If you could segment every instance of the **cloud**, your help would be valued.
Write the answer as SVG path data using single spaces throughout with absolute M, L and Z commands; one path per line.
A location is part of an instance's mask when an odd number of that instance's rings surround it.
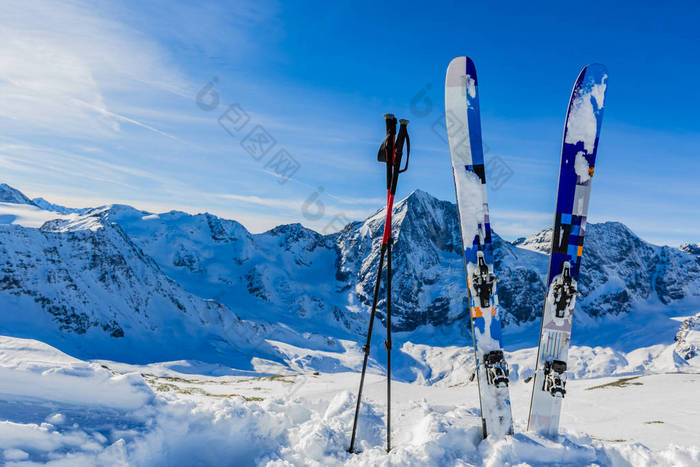
M 166 52 L 141 34 L 120 23 L 102 16 L 91 2 L 69 1 L 47 3 L 32 0 L 10 1 L 2 3 L 0 18 L 0 91 L 0 118 L 5 118 L 19 131 L 58 134 L 63 136 L 112 135 L 120 131 L 121 124 L 127 121 L 154 130 L 154 128 L 114 112 L 108 104 L 110 95 L 142 92 L 146 89 L 185 95 L 188 83 L 171 63 Z

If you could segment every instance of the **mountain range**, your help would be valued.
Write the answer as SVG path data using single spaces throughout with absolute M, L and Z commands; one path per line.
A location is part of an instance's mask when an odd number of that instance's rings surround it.
M 242 224 L 206 213 L 193 215 L 178 211 L 156 214 L 121 205 L 76 209 L 54 205 L 40 198 L 32 200 L 4 183 L 0 188 L 0 334 L 36 338 L 83 357 L 138 362 L 195 359 L 250 369 L 261 363 L 290 365 L 284 346 L 317 350 L 312 366 L 323 365 L 322 352 L 334 352 L 362 340 L 368 320 L 384 218 L 383 209 L 363 221 L 349 224 L 339 232 L 324 236 L 299 224 L 282 225 L 263 233 L 251 234 Z M 655 326 L 654 315 L 688 315 L 700 295 L 700 249 L 691 243 L 678 248 L 648 244 L 619 222 L 587 225 L 574 336 L 588 337 L 592 342 L 614 345 L 619 326 L 604 327 L 627 319 L 631 342 L 654 342 L 652 330 L 644 331 L 646 324 Z M 470 335 L 467 322 L 463 264 L 456 206 L 417 189 L 394 206 L 393 225 L 396 241 L 394 250 L 392 328 L 402 340 L 434 345 L 469 345 Z M 534 345 L 543 303 L 551 229 L 510 243 L 494 234 L 495 268 L 506 336 L 513 342 Z M 678 322 L 666 320 L 663 332 L 680 333 Z M 377 313 L 382 326 L 386 319 L 382 300 Z M 686 345 L 686 356 L 698 350 Z M 695 322 L 683 325 L 694 330 Z

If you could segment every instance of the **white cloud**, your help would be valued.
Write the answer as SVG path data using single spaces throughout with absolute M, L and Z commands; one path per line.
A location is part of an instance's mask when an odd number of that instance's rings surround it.
M 33 0 L 5 1 L 0 8 L 0 68 L 0 116 L 16 124 L 16 128 L 25 132 L 38 131 L 65 136 L 109 135 L 119 131 L 123 121 L 140 124 L 109 109 L 108 96 L 112 93 L 142 92 L 146 88 L 184 95 L 187 84 L 175 67 L 169 64 L 168 56 L 164 51 L 141 34 L 121 24 L 100 15 L 93 3 L 77 1 L 47 2 Z

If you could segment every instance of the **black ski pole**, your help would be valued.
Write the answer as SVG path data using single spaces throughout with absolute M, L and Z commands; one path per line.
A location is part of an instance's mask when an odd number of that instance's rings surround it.
M 378 153 L 378 160 L 386 163 L 387 171 L 387 203 L 385 223 L 381 247 L 379 267 L 374 289 L 373 303 L 370 316 L 370 320 L 366 344 L 363 348 L 364 356 L 363 364 L 349 452 L 353 453 L 363 386 L 370 349 L 370 344 L 377 304 L 385 253 L 387 256 L 387 338 L 384 343 L 387 350 L 387 453 L 391 448 L 390 438 L 391 434 L 391 344 L 391 251 L 393 240 L 391 229 L 391 223 L 394 198 L 399 174 L 407 170 L 410 153 L 410 142 L 407 131 L 408 120 L 401 120 L 398 136 L 396 133 L 396 118 L 391 114 L 385 114 L 387 135 Z M 404 143 L 407 148 L 407 155 L 405 168 L 400 168 Z
M 371 338 L 378 299 L 385 255 L 387 248 L 387 244 L 385 240 L 387 236 L 385 223 L 385 229 L 380 251 L 380 258 L 377 276 L 374 289 L 373 300 L 366 342 L 363 348 L 364 357 L 354 419 L 350 446 L 348 452 L 354 453 L 354 445 L 356 437 L 357 425 L 364 381 L 365 377 L 367 364 L 370 351 Z M 396 118 L 391 114 L 384 114 L 386 126 L 386 137 L 380 148 L 378 155 L 378 160 L 386 162 L 387 168 L 387 215 L 390 220 L 391 212 L 389 205 L 389 194 L 391 185 L 393 168 L 392 163 L 395 145 L 396 125 Z
M 387 338 L 385 342 L 385 347 L 387 351 L 387 446 L 386 451 L 391 452 L 391 358 L 392 342 L 391 335 L 392 331 L 391 326 L 391 289 L 392 271 L 391 266 L 392 248 L 394 240 L 391 230 L 391 223 L 389 223 L 389 237 L 387 243 L 387 325 Z M 392 177 L 392 185 L 390 188 L 390 198 L 393 209 L 393 198 L 395 194 L 398 180 L 398 175 L 407 169 L 408 159 L 410 155 L 410 141 L 408 137 L 407 128 L 408 120 L 402 119 L 400 122 L 400 127 L 395 146 L 395 153 L 393 162 Z M 402 170 L 400 167 L 404 142 L 407 146 L 407 153 L 406 166 Z

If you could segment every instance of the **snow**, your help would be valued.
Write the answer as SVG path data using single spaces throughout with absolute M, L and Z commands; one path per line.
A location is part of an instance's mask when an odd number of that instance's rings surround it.
M 465 84 L 468 95 L 472 99 L 476 97 L 476 80 L 469 75 L 465 75 Z
M 603 108 L 606 88 L 606 84 L 608 76 L 606 73 L 602 78 L 602 82 L 593 86 L 591 90 L 591 96 L 595 99 L 597 108 Z
M 582 151 L 579 151 L 576 155 L 574 166 L 575 172 L 579 179 L 579 184 L 587 181 L 591 178 L 590 173 L 590 166 Z
M 86 211 L 80 215 L 41 211 L 28 203 L 0 203 L 0 224 L 0 231 L 5 269 L 22 288 L 6 289 L 0 304 L 2 323 L 0 343 L 0 463 L 17 466 L 51 462 L 55 465 L 543 465 L 554 463 L 613 465 L 697 465 L 700 424 L 696 395 L 700 370 L 700 303 L 695 255 L 645 244 L 621 224 L 590 224 L 586 255 L 594 261 L 579 304 L 600 311 L 614 292 L 627 289 L 634 300 L 631 312 L 595 315 L 583 310 L 575 314 L 574 343 L 570 350 L 567 391 L 561 419 L 562 436 L 552 441 L 524 431 L 532 386 L 522 381 L 534 372 L 540 321 L 512 322 L 504 329 L 516 434 L 499 441 L 481 441 L 479 401 L 473 373 L 474 356 L 463 306 L 464 275 L 455 206 L 418 192 L 397 204 L 394 220 L 398 248 L 411 248 L 411 255 L 397 254 L 395 312 L 404 299 L 404 320 L 424 311 L 439 297 L 457 297 L 449 303 L 448 325 L 433 325 L 427 320 L 394 335 L 393 452 L 384 453 L 385 394 L 383 326 L 377 321 L 360 421 L 360 455 L 346 454 L 362 358 L 360 341 L 367 324 L 367 284 L 373 284 L 378 235 L 382 235 L 383 212 L 335 237 L 324 237 L 294 224 L 251 236 L 239 223 L 204 214 L 192 216 L 176 212 L 153 214 L 118 205 Z M 512 271 L 498 287 L 503 293 L 519 272 L 530 272 L 539 298 L 552 231 L 545 231 L 514 246 L 500 242 L 500 273 Z M 66 307 L 66 315 L 49 315 L 35 302 L 38 297 Z M 347 279 L 332 281 L 338 264 L 365 282 L 364 288 Z M 264 285 L 259 302 L 245 283 L 249 273 Z M 115 338 L 102 328 L 114 319 L 126 334 Z M 350 283 L 346 296 L 336 290 Z M 527 299 L 529 288 L 514 300 Z M 63 319 L 60 331 L 52 317 Z M 651 274 L 642 267 L 654 263 Z
M 0 224 L 13 224 L 33 228 L 40 228 L 45 222 L 56 219 L 74 219 L 73 215 L 65 215 L 55 212 L 44 210 L 36 206 L 27 204 L 20 204 L 8 202 L 0 202 Z
M 35 340 L 1 337 L 0 342 L 2 381 L 0 412 L 0 447 L 3 463 L 16 466 L 47 462 L 53 465 L 256 465 L 279 466 L 302 465 L 429 465 L 492 466 L 503 465 L 590 464 L 615 466 L 696 465 L 700 462 L 696 433 L 700 431 L 700 409 L 695 399 L 699 377 L 697 373 L 668 373 L 569 379 L 562 418 L 563 434 L 553 441 L 524 431 L 531 386 L 518 378 L 510 385 L 516 434 L 500 440 L 488 438 L 482 442 L 476 383 L 461 376 L 449 383 L 428 385 L 393 381 L 392 452 L 385 453 L 385 376 L 372 371 L 367 376 L 358 432 L 359 455 L 347 453 L 359 374 L 350 372 L 273 375 L 222 373 L 223 367 L 185 364 L 126 365 L 110 361 L 82 362 Z M 448 371 L 450 355 L 471 350 L 457 347 L 443 351 L 427 346 L 409 346 L 407 352 L 439 352 L 426 359 Z M 534 360 L 534 348 L 508 354 L 516 375 L 523 362 Z
M 593 83 L 588 89 L 581 87 L 571 104 L 567 121 L 565 142 L 569 144 L 575 144 L 579 142 L 583 142 L 585 151 L 589 154 L 593 152 L 597 130 L 597 111 L 603 107 L 607 76 L 608 75 L 604 75 L 601 83 Z M 596 107 L 593 106 L 593 100 L 596 104 Z
M 26 397 L 51 400 L 56 402 L 86 406 L 98 406 L 103 408 L 126 409 L 140 407 L 153 396 L 144 383 L 134 375 L 116 375 L 95 363 L 88 363 L 72 358 L 53 348 L 38 341 L 17 339 L 0 336 L 0 393 L 10 393 L 18 386 L 23 388 L 22 394 Z M 49 377 L 56 385 L 47 386 L 41 383 Z

